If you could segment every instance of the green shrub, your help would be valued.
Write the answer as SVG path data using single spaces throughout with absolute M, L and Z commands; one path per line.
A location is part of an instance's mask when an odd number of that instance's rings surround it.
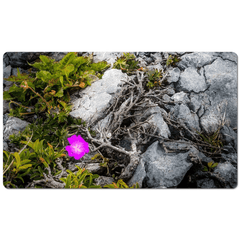
M 13 84 L 8 91 L 4 91 L 4 100 L 8 100 L 21 102 L 17 109 L 10 110 L 10 116 L 20 117 L 27 114 L 46 112 L 55 116 L 57 116 L 58 123 L 65 122 L 71 110 L 71 106 L 69 104 L 71 91 L 87 87 L 97 77 L 101 78 L 103 73 L 110 65 L 106 62 L 92 63 L 92 56 L 86 57 L 77 57 L 76 53 L 70 52 L 61 61 L 57 62 L 47 56 L 41 55 L 40 57 L 40 62 L 36 62 L 33 64 L 28 64 L 38 71 L 37 72 L 28 74 L 20 74 L 19 69 L 17 76 L 12 76 L 4 80 L 12 81 L 19 84 Z M 27 110 L 29 106 L 34 106 L 30 113 Z

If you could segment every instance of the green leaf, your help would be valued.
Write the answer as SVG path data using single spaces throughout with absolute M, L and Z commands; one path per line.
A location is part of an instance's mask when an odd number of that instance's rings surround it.
M 13 154 L 16 160 L 16 168 L 18 169 L 20 165 L 21 159 L 20 161 L 20 157 L 18 153 L 19 152 L 16 152 Z
M 219 163 L 214 163 L 212 166 L 212 168 L 215 168 L 218 164 Z
M 67 182 L 66 178 L 60 178 L 60 180 L 64 182 L 66 185 L 66 180 Z
M 202 171 L 206 172 L 207 170 L 208 172 L 208 169 L 205 165 Z
M 21 161 L 21 166 L 27 163 L 31 162 L 32 161 L 28 159 L 24 159 L 26 160 Z
M 63 87 L 64 86 L 63 83 L 63 76 L 59 76 L 61 77 L 59 79 L 62 86 Z
M 71 175 L 68 175 L 66 180 L 66 184 L 65 188 L 70 188 L 71 182 Z
M 23 170 L 28 168 L 33 166 L 31 165 L 33 164 L 26 164 L 24 165 L 19 167 L 19 170 Z
M 62 97 L 64 95 L 63 92 L 63 88 L 62 88 L 53 96 L 58 97 Z
M 68 65 L 68 64 L 72 63 L 72 62 L 75 57 L 75 53 L 73 52 L 69 52 L 69 53 L 65 55 L 61 61 L 59 63 L 59 68 L 61 69 Z
M 209 162 L 208 163 L 208 167 L 210 167 L 211 169 L 213 162 L 213 161 Z
M 21 180 L 22 180 L 23 184 L 24 182 L 24 181 L 22 177 L 19 176 L 15 177 Z
M 16 97 L 12 97 L 9 93 L 8 91 L 4 91 L 3 94 L 3 100 L 12 100 Z

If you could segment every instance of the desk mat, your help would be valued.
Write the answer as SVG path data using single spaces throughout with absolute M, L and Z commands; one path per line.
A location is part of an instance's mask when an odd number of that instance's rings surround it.
M 27 52 L 6 52 L 3 57 L 3 183 L 6 188 L 23 188 L 27 189 L 38 188 L 64 189 L 89 188 L 115 189 L 124 188 L 153 188 L 157 189 L 188 188 L 236 188 L 237 184 L 237 54 L 229 52 Z

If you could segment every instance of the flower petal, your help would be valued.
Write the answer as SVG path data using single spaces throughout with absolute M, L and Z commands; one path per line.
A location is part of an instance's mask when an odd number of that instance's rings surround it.
M 76 160 L 78 160 L 84 156 L 84 152 L 82 152 L 78 154 L 74 153 L 73 156 Z
M 69 143 L 72 144 L 77 141 L 78 141 L 77 137 L 78 136 L 74 135 L 69 138 L 68 139 Z

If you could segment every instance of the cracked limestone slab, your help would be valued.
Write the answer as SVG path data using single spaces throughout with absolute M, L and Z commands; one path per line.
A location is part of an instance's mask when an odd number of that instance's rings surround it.
M 188 161 L 188 156 L 190 152 L 182 153 L 169 153 L 165 152 L 164 148 L 160 145 L 158 141 L 155 141 L 152 145 L 148 147 L 147 151 L 143 154 L 142 154 L 140 162 L 133 176 L 129 182 L 128 181 L 129 185 L 136 184 L 134 183 L 138 182 L 140 186 L 144 185 L 144 187 L 151 188 L 158 188 L 160 187 L 165 188 L 176 187 L 182 180 L 187 172 L 192 166 L 193 164 Z
M 181 61 L 176 64 L 179 68 L 184 69 L 191 67 L 198 68 L 200 68 L 204 66 L 212 63 L 217 57 L 214 52 L 198 52 L 194 53 L 186 54 L 181 57 Z
M 120 70 L 115 69 L 111 69 L 106 71 L 101 79 L 95 82 L 90 86 L 80 91 L 82 97 L 78 98 L 71 102 L 73 105 L 72 111 L 70 113 L 71 116 L 75 118 L 80 118 L 84 121 L 90 121 L 94 122 L 104 117 L 104 112 L 109 105 L 114 95 L 121 89 L 121 86 L 124 82 L 120 80 L 123 80 L 127 81 L 127 75 Z
M 210 133 L 216 131 L 220 120 L 223 116 L 226 110 L 226 123 L 233 128 L 237 127 L 237 65 L 233 62 L 219 58 L 210 65 L 205 66 L 205 74 L 207 83 L 210 85 L 209 89 L 205 93 L 208 95 L 211 105 L 201 118 L 200 122 L 202 127 L 205 131 Z
M 227 60 L 235 62 L 237 65 L 238 59 L 238 57 L 236 53 L 232 52 L 218 52 L 213 54 L 215 55 L 222 58 L 223 60 Z
M 202 92 L 206 90 L 208 86 L 207 85 L 205 81 L 205 79 L 203 69 L 200 70 L 200 73 L 198 73 L 196 68 L 192 67 L 188 67 L 190 68 L 186 68 L 180 75 L 180 78 L 177 84 L 177 89 L 180 91 L 184 91 L 189 92 L 193 91 L 196 93 Z

